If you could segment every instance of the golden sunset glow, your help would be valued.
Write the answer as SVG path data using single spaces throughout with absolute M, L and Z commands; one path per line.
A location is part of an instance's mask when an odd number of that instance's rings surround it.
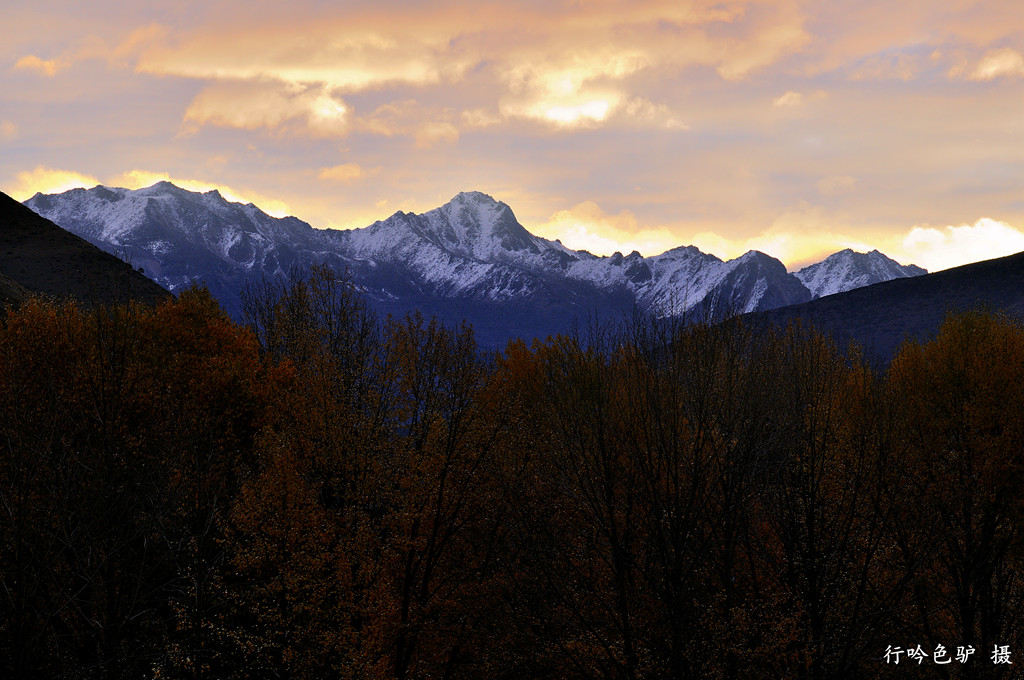
M 557 3 L 464 3 L 453 0 L 364 3 L 185 3 L 144 7 L 115 0 L 88 7 L 62 0 L 46 10 L 20 9 L 0 30 L 5 106 L 0 115 L 0 188 L 19 198 L 99 183 L 138 187 L 154 177 L 255 203 L 274 215 L 294 214 L 316 226 L 363 226 L 398 209 L 420 212 L 439 206 L 461 191 L 477 190 L 506 198 L 527 229 L 597 253 L 638 250 L 647 254 L 692 243 L 725 259 L 758 247 L 791 265 L 846 247 L 877 248 L 934 270 L 1022 246 L 1024 154 L 1024 16 L 1011 0 L 924 0 L 817 3 L 806 0 L 611 0 Z
M 673 233 L 666 228 L 641 228 L 632 214 L 627 211 L 614 215 L 605 214 L 595 202 L 586 202 L 565 210 L 557 211 L 547 222 L 535 226 L 534 232 L 551 239 L 558 239 L 569 248 L 604 254 L 618 251 L 626 254 L 635 250 L 645 253 L 658 253 L 681 245 Z
M 76 188 L 90 188 L 101 183 L 97 178 L 70 171 L 38 166 L 32 170 L 17 173 L 15 180 L 5 191 L 17 200 L 24 201 L 38 193 L 58 193 Z
M 253 203 L 259 206 L 264 212 L 277 217 L 283 217 L 292 214 L 291 208 L 284 202 L 258 193 L 235 189 L 224 185 L 211 183 L 201 180 L 176 177 L 166 173 L 137 170 L 125 172 L 122 176 L 113 178 L 106 183 L 110 186 L 116 186 L 132 189 L 137 189 L 147 187 L 161 181 L 168 181 L 183 189 L 190 191 L 202 193 L 216 190 L 228 201 L 246 204 Z

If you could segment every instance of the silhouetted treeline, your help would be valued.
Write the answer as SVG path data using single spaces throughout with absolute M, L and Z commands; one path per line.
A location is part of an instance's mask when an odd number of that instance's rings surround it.
M 156 308 L 137 306 L 89 310 L 33 298 L 0 322 L 0 678 L 602 678 L 1012 678 L 1024 661 L 1020 471 L 1024 452 L 1024 328 L 986 312 L 951 316 L 933 343 L 905 345 L 882 375 L 805 328 L 755 332 L 737 323 L 687 326 L 648 319 L 486 354 L 478 349 L 469 327 L 451 328 L 420 318 L 377 320 L 346 281 L 318 269 L 309 278 L 247 291 L 247 326 L 232 324 L 205 290 L 194 290 Z M 1011 653 L 1012 666 L 992 662 L 1000 648 Z

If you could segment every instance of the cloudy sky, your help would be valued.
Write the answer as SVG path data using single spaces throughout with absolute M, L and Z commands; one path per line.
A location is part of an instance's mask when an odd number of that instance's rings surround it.
M 877 249 L 932 270 L 1024 250 L 1024 12 L 1018 0 L 643 0 L 330 2 L 321 0 L 147 3 L 125 0 L 87 3 L 41 0 L 6 4 L 0 31 L 0 189 L 18 198 L 99 183 L 136 188 L 167 178 L 193 190 L 216 188 L 232 200 L 251 201 L 275 215 L 294 214 L 317 227 L 360 228 L 400 210 L 421 212 L 441 205 L 461 190 L 480 190 L 508 203 L 528 230 L 599 254 L 637 249 L 647 256 L 687 243 L 727 259 L 754 247 L 783 259 L 792 269 L 843 247 Z

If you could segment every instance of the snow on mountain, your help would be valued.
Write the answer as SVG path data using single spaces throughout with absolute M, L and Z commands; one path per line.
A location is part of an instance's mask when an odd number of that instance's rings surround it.
M 361 263 L 385 263 L 406 268 L 431 288 L 436 295 L 495 301 L 533 298 L 543 293 L 545 278 L 581 256 L 555 242 L 532 235 L 518 223 L 509 207 L 477 192 L 461 193 L 444 206 L 419 215 L 401 212 L 367 227 L 339 233 L 339 239 L 346 257 Z
M 160 182 L 150 187 L 136 190 L 98 186 L 89 190 L 75 189 L 56 195 L 38 194 L 25 202 L 29 208 L 97 246 L 128 260 L 170 291 L 179 291 L 196 279 L 206 283 L 230 311 L 236 311 L 239 281 L 248 277 L 277 276 L 287 272 L 293 264 L 306 264 L 312 260 L 330 260 L 336 248 L 330 233 L 315 229 L 295 217 L 273 218 L 254 206 L 228 202 L 216 191 L 201 193 L 186 191 L 168 182 Z
M 814 299 L 897 278 L 904 278 L 926 274 L 926 270 L 915 265 L 902 265 L 877 250 L 866 253 L 858 253 L 848 248 L 834 254 L 820 262 L 807 266 L 794 274 L 810 290 Z
M 532 300 L 555 279 L 588 284 L 597 290 L 628 295 L 642 307 L 661 315 L 685 313 L 700 309 L 700 314 L 753 311 L 810 300 L 809 294 L 778 260 L 754 251 L 727 263 L 687 245 L 647 259 L 637 252 L 600 257 L 531 234 L 518 222 L 509 206 L 479 192 L 461 193 L 444 206 L 419 215 L 400 212 L 369 227 L 345 233 L 346 255 L 366 261 L 401 262 L 437 287 L 443 295 L 493 300 Z
M 414 306 L 425 307 L 456 320 L 464 318 L 490 325 L 495 337 L 563 329 L 570 319 L 598 312 L 606 315 L 623 314 L 635 305 L 659 315 L 713 316 L 763 310 L 810 300 L 814 296 L 844 290 L 875 278 L 911 275 L 910 268 L 886 269 L 874 255 L 838 254 L 793 276 L 779 260 L 754 250 L 728 262 L 686 245 L 646 259 L 637 252 L 601 257 L 532 234 L 518 222 L 509 206 L 477 191 L 460 193 L 443 206 L 421 214 L 398 212 L 365 228 L 345 231 L 315 229 L 295 217 L 272 218 L 254 206 L 228 202 L 218 192 L 194 193 L 164 181 L 142 190 L 98 187 L 50 195 L 38 194 L 25 202 L 31 209 L 100 247 L 124 257 L 173 292 L 196 280 L 204 282 L 232 315 L 240 315 L 239 293 L 245 284 L 286 274 L 293 267 L 322 263 L 348 271 L 359 287 L 384 311 L 399 313 Z M 870 257 L 871 269 L 857 257 Z

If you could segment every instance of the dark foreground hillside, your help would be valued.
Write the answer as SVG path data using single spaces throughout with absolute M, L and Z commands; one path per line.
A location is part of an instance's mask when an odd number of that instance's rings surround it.
M 68 297 L 87 304 L 139 301 L 155 305 L 170 296 L 168 292 L 123 261 L 105 252 L 43 218 L 5 194 L 0 193 L 0 301 L 18 302 L 28 291 L 61 298 Z
M 669 326 L 638 321 L 624 328 L 482 354 L 469 328 L 446 328 L 414 316 L 379 324 L 346 283 L 321 270 L 306 282 L 254 291 L 246 307 L 251 329 L 232 324 L 206 291 L 192 291 L 159 306 L 82 308 L 29 299 L 0 328 L 0 677 L 19 678 L 892 678 L 1013 678 L 1024 658 L 1020 479 L 1024 438 L 1024 330 L 1014 322 L 974 312 L 950 318 L 932 343 L 904 347 L 882 376 L 850 361 L 819 336 L 793 331 L 754 333 L 741 324 Z
M 889 360 L 905 339 L 926 340 L 933 337 L 949 313 L 965 311 L 982 307 L 1006 312 L 1019 319 L 1024 319 L 1024 252 L 1015 255 L 970 264 L 920 276 L 896 279 L 817 299 L 810 302 L 772 310 L 747 317 L 751 323 L 770 323 L 783 326 L 798 319 L 832 334 L 842 345 L 851 340 L 857 341 L 873 359 L 884 362 Z

